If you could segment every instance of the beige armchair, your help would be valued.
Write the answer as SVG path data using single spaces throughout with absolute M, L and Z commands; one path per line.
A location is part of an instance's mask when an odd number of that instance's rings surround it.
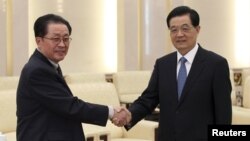
M 16 91 L 19 79 L 19 76 L 1 76 L 0 79 L 0 132 L 1 132 L 6 136 L 7 140 L 8 141 L 15 141 L 16 139 L 16 124 L 17 120 L 16 115 Z
M 147 86 L 151 75 L 151 71 L 120 71 L 122 72 L 118 72 L 113 75 L 113 82 L 117 90 L 118 96 L 119 94 L 119 99 L 121 103 L 131 103 L 141 95 L 141 94 Z
M 103 73 L 89 73 L 79 72 L 77 73 L 69 73 L 64 75 L 64 77 L 66 81 L 68 84 L 77 83 L 89 83 L 96 82 L 94 83 L 99 82 L 97 83 L 102 82 L 106 82 L 105 74 Z
M 102 135 L 107 134 L 108 136 L 108 140 L 115 141 L 155 141 L 157 129 L 158 127 L 158 122 L 148 121 L 142 120 L 136 125 L 131 130 L 127 131 L 122 127 L 117 127 L 113 125 L 109 120 L 106 127 L 102 127 L 94 125 L 88 124 L 83 124 L 84 130 L 86 134 L 93 134 L 93 132 L 96 134 L 95 139 L 98 140 Z M 75 95 L 79 98 L 85 100 L 83 101 L 90 102 L 99 104 L 110 105 L 116 107 L 116 106 L 120 106 L 119 100 L 115 87 L 112 83 L 84 83 L 80 84 L 70 84 L 69 86 L 71 89 L 74 95 Z
M 17 120 L 16 115 L 16 91 L 19 79 L 19 76 L 4 76 L 0 77 L 0 132 L 6 136 L 7 140 L 8 141 L 15 141 L 16 139 L 16 124 Z
M 250 76 L 246 76 L 244 79 L 243 88 L 243 107 L 241 107 L 233 105 L 232 110 L 233 108 L 233 122 L 231 123 L 236 124 L 250 124 Z
M 107 141 L 120 141 L 118 140 L 125 141 L 154 141 L 156 137 L 156 133 L 158 125 L 158 122 L 145 121 L 143 120 L 137 124 L 134 128 L 127 132 L 123 127 L 116 127 L 109 120 L 106 127 L 102 127 L 95 125 L 83 124 L 86 137 L 87 141 L 98 141 L 102 140 Z M 16 89 L 18 82 L 18 77 L 14 78 L 0 78 L 0 132 L 4 134 L 7 138 L 7 141 L 16 141 L 16 125 L 17 121 L 16 114 Z M 88 83 L 73 83 L 69 85 L 72 90 L 73 94 L 84 100 L 84 101 L 96 103 L 103 104 L 107 105 L 120 106 L 119 99 L 114 86 L 112 83 L 103 82 L 99 83 L 92 82 Z
M 18 82 L 19 80 L 19 76 L 4 76 L 0 77 L 0 91 L 4 90 L 17 89 Z
M 230 70 L 230 79 L 232 87 L 231 97 L 232 103 L 232 105 L 236 106 L 236 97 L 235 88 L 234 79 L 234 75 L 232 70 Z
M 16 141 L 16 125 L 17 121 L 16 114 L 16 90 L 14 89 L 10 89 L 12 90 L 0 90 L 0 132 L 1 132 L 7 137 L 7 141 Z

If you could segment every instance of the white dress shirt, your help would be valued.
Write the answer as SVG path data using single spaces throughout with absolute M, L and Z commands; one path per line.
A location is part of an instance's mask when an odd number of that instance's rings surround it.
M 187 60 L 185 64 L 187 72 L 187 77 L 188 75 L 190 70 L 195 56 L 197 52 L 198 48 L 198 44 L 196 43 L 195 47 L 191 50 L 185 55 L 183 56 L 177 51 L 177 71 L 176 75 L 177 73 L 177 77 L 178 79 L 178 74 L 181 64 L 181 62 L 179 61 L 182 56 L 183 58 L 184 56 Z

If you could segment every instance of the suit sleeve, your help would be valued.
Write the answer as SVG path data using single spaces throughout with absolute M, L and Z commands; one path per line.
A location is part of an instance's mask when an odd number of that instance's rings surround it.
M 152 74 L 149 82 L 147 87 L 139 98 L 133 102 L 129 108 L 129 112 L 130 110 L 132 114 L 132 120 L 129 126 L 125 126 L 126 129 L 128 130 L 134 126 L 135 124 L 141 120 L 147 115 L 152 113 L 159 103 L 158 89 L 157 88 L 158 82 L 157 84 L 158 76 L 157 66 L 156 64 Z
M 213 91 L 214 103 L 215 119 L 215 123 L 218 124 L 231 124 L 232 120 L 232 115 L 231 96 L 231 89 L 232 91 L 231 83 L 229 75 L 229 69 L 227 61 L 224 59 L 218 63 L 216 67 L 213 83 Z
M 106 124 L 108 117 L 108 107 L 103 105 L 94 104 L 85 102 L 83 100 L 79 99 L 76 97 L 72 96 L 71 92 L 68 88 L 63 82 L 58 79 L 58 76 L 49 70 L 43 69 L 38 69 L 31 72 L 31 73 L 29 77 L 28 84 L 28 88 L 30 92 L 30 96 L 40 103 L 40 106 L 44 107 L 45 109 L 70 119 L 77 120 L 82 122 L 100 125 L 106 125 Z

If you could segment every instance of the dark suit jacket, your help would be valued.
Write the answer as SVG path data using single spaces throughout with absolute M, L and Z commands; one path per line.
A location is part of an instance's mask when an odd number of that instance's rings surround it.
M 160 104 L 159 136 L 158 137 L 159 141 L 198 141 L 207 140 L 207 126 L 210 124 L 231 124 L 232 116 L 231 101 L 230 97 L 231 91 L 231 84 L 229 74 L 229 68 L 226 59 L 212 52 L 205 50 L 199 46 L 197 53 L 195 57 L 186 81 L 180 100 L 178 100 L 177 87 L 177 76 L 176 72 L 177 64 L 177 53 L 175 52 L 165 56 L 157 60 L 150 80 L 148 86 L 139 98 L 133 103 L 129 109 L 132 113 L 132 118 L 131 125 L 125 128 L 129 129 L 145 116 L 153 111 L 158 104 Z
M 69 88 L 63 78 L 57 73 L 55 69 L 52 65 L 40 52 L 36 50 L 27 63 L 24 67 L 21 73 L 19 84 L 17 91 L 17 141 L 85 141 L 85 137 L 83 131 L 81 123 L 82 122 L 100 125 L 105 126 L 108 118 L 108 107 L 100 105 L 87 103 L 73 96 Z

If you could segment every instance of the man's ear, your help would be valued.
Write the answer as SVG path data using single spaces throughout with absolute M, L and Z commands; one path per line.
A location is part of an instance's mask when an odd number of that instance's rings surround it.
M 43 39 L 40 37 L 35 37 L 35 40 L 38 45 L 41 41 Z
M 42 45 L 42 37 L 35 37 L 35 39 L 37 46 L 38 49 L 41 50 L 41 45 L 42 47 L 41 43 Z
M 200 27 L 201 29 L 200 25 L 196 27 L 195 28 L 198 34 L 200 31 Z

